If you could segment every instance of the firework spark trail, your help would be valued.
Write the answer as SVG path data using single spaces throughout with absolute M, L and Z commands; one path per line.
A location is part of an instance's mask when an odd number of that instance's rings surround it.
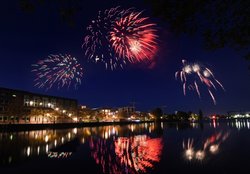
M 219 85 L 225 92 L 225 89 L 223 85 L 220 83 L 222 82 L 220 82 L 216 79 L 214 80 L 218 83 L 216 84 L 220 84 Z
M 32 72 L 34 72 L 36 76 L 35 80 L 35 86 L 37 86 L 40 88 L 46 88 L 47 90 L 51 88 L 56 84 L 58 88 L 62 88 L 66 86 L 69 88 L 72 84 L 73 84 L 76 89 L 78 87 L 77 86 L 81 84 L 81 79 L 83 75 L 82 68 L 80 64 L 78 62 L 76 58 L 66 54 L 64 55 L 60 54 L 58 55 L 49 55 L 48 58 L 43 59 L 45 60 L 40 60 L 36 63 L 38 64 L 33 64 L 32 67 L 33 67 Z
M 208 91 L 212 99 L 214 104 L 216 105 L 216 101 L 214 96 L 212 92 L 208 89 Z
M 119 67 L 123 68 L 125 64 L 131 63 L 135 63 L 148 61 L 152 61 L 157 51 L 157 39 L 158 37 L 156 33 L 157 32 L 155 28 L 156 24 L 150 23 L 148 17 L 141 17 L 143 12 L 137 12 L 132 8 L 126 9 L 124 10 L 119 7 L 114 7 L 116 8 L 107 9 L 103 12 L 99 11 L 97 18 L 93 20 L 91 24 L 86 28 L 89 34 L 85 36 L 83 46 L 85 49 L 85 57 L 86 55 L 90 61 L 105 63 L 106 69 L 114 69 Z
M 186 94 L 186 82 L 184 82 L 183 85 L 183 92 L 185 96 Z
M 197 93 L 200 99 L 200 96 L 201 98 L 199 88 L 196 82 L 197 81 L 194 82 Z
M 214 104 L 216 105 L 216 100 L 212 90 L 217 90 L 216 84 L 220 87 L 225 91 L 224 87 L 221 82 L 216 79 L 212 71 L 208 68 L 201 64 L 195 63 L 187 63 L 187 61 L 186 60 L 182 60 L 182 63 L 183 65 L 180 71 L 177 71 L 175 74 L 175 79 L 180 79 L 182 83 L 182 86 L 184 95 L 186 95 L 186 91 L 187 89 L 191 90 L 195 90 L 200 99 L 201 97 L 200 88 L 202 85 L 205 86 Z

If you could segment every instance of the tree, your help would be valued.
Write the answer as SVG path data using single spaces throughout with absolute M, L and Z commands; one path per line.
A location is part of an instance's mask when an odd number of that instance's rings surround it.
M 250 60 L 250 54 L 249 50 L 250 42 L 250 11 L 249 9 L 250 5 L 250 1 L 244 0 L 175 0 L 146 0 L 144 1 L 151 5 L 154 15 L 161 18 L 165 20 L 169 26 L 170 30 L 178 35 L 183 33 L 191 35 L 195 34 L 199 34 L 203 39 L 205 44 L 204 46 L 209 49 L 215 49 L 222 48 L 226 46 L 232 47 L 237 50 L 241 50 L 245 55 L 248 60 Z
M 184 121 L 188 121 L 192 112 L 188 111 L 190 112 L 188 113 L 182 111 L 178 111 L 176 114 L 178 120 Z
M 160 118 L 163 114 L 163 113 L 162 109 L 158 107 L 158 108 L 153 109 L 151 112 L 151 114 L 157 119 L 155 120 L 160 120 Z
M 176 115 L 174 114 L 168 114 L 167 117 L 167 119 L 171 121 L 175 121 L 176 119 Z
M 199 111 L 198 120 L 202 120 L 203 118 L 203 113 L 201 109 Z
M 238 48 L 249 48 L 250 40 L 250 9 L 249 11 L 250 1 L 244 0 L 227 0 L 225 4 L 225 0 L 183 0 L 145 0 L 145 2 L 151 6 L 154 14 L 156 16 L 166 20 L 170 27 L 170 30 L 178 34 L 185 33 L 192 34 L 197 33 L 201 33 L 206 42 L 206 46 L 212 49 L 224 47 L 226 45 Z M 19 6 L 21 10 L 27 13 L 32 13 L 40 8 L 46 8 L 46 12 L 52 13 L 55 12 L 59 13 L 59 17 L 64 21 L 70 25 L 74 25 L 76 18 L 84 9 L 86 2 L 79 0 L 63 0 L 59 1 L 55 0 L 19 0 Z
M 19 6 L 21 10 L 25 12 L 30 14 L 35 12 L 36 11 L 40 8 L 42 8 L 46 9 L 46 12 L 51 13 L 53 13 L 55 12 L 59 14 L 57 14 L 63 22 L 67 23 L 68 25 L 72 27 L 75 26 L 76 19 L 77 17 L 86 5 L 86 2 L 79 0 L 33 0 L 19 0 Z
M 204 39 L 205 47 L 209 49 L 216 49 L 228 46 L 240 50 L 244 53 L 247 60 L 250 60 L 250 53 L 249 49 L 250 41 L 250 9 L 249 11 L 250 1 L 246 0 L 223 0 L 143 0 L 152 7 L 153 12 L 155 16 L 164 19 L 168 24 L 170 31 L 175 33 L 178 35 L 184 33 L 192 35 L 195 34 L 199 34 Z M 47 13 L 59 13 L 58 16 L 66 23 L 70 26 L 74 26 L 77 18 L 86 7 L 86 2 L 79 0 L 26 0 L 19 0 L 19 6 L 21 10 L 27 13 L 32 13 L 40 8 L 44 8 Z

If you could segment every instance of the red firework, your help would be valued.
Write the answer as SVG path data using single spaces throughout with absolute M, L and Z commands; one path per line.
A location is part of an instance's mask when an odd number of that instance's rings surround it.
M 156 24 L 148 22 L 148 17 L 140 17 L 141 12 L 125 12 L 123 16 L 115 21 L 110 32 L 110 41 L 114 50 L 118 57 L 127 59 L 132 63 L 136 62 L 140 62 L 146 60 L 152 60 L 157 52 L 157 36 L 156 32 L 157 32 L 155 28 Z

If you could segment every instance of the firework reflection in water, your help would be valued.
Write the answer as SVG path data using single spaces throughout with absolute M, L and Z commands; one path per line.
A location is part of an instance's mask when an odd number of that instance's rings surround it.
M 153 168 L 155 164 L 160 161 L 161 156 L 163 147 L 161 138 L 151 138 L 146 135 L 139 135 L 132 137 L 119 137 L 113 141 L 109 141 L 104 139 L 100 139 L 96 140 L 91 139 L 90 143 L 91 153 L 92 157 L 95 159 L 96 163 L 102 166 L 103 173 L 124 173 L 129 174 L 142 173 L 146 173 L 148 169 Z

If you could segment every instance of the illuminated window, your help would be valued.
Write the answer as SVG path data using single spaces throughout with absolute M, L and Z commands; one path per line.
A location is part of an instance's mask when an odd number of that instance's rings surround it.
M 29 104 L 31 106 L 33 106 L 34 102 L 32 101 L 30 101 Z

